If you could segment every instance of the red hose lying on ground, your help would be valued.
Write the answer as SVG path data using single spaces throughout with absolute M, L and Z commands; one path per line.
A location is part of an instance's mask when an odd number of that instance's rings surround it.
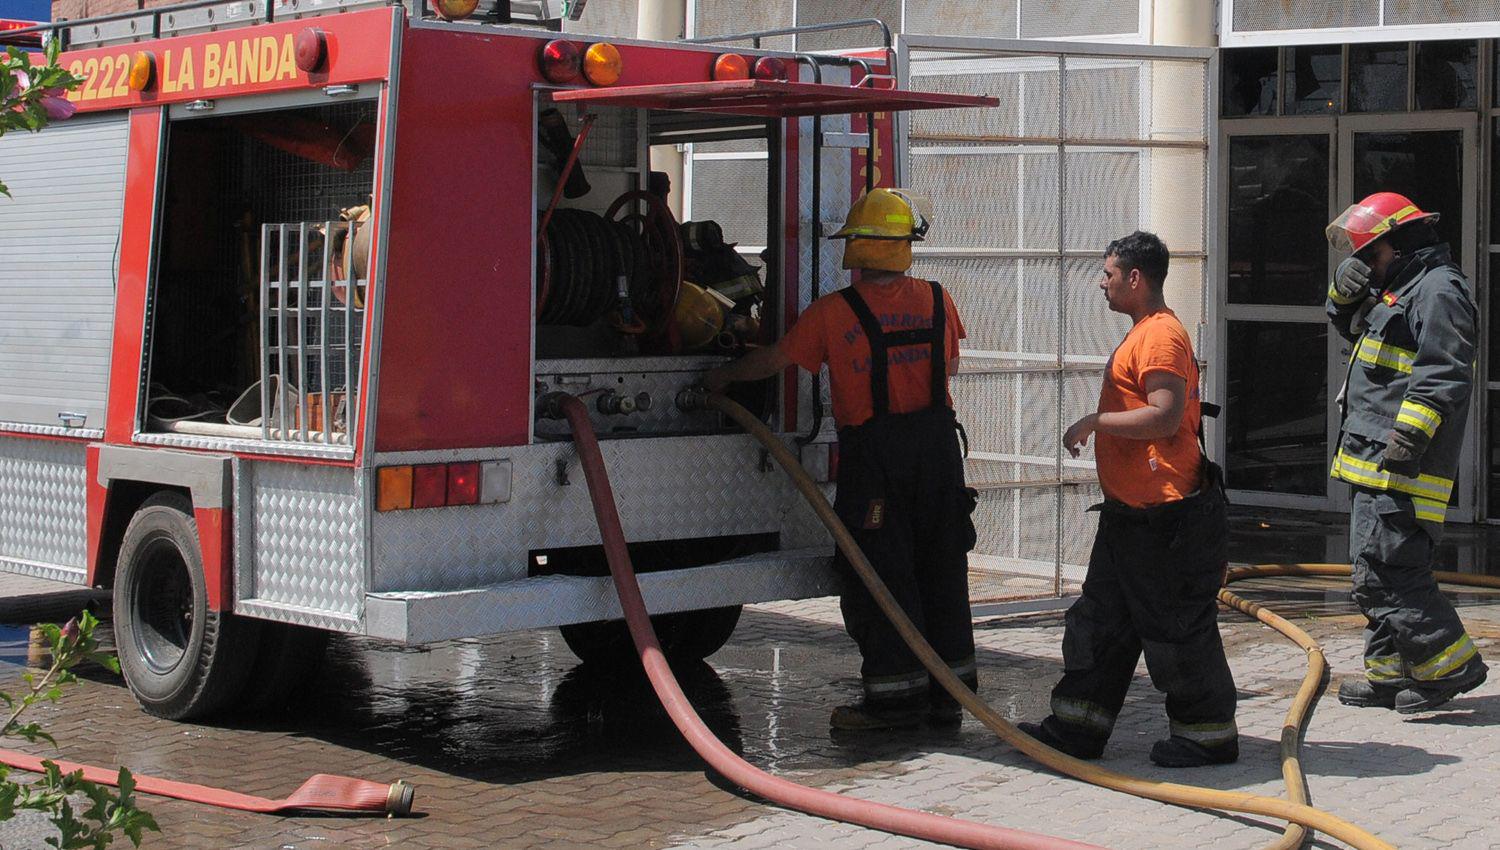
M 384 812 L 400 816 L 410 814 L 414 793 L 413 787 L 402 780 L 390 785 L 351 777 L 316 773 L 285 799 L 274 800 L 206 786 L 139 775 L 135 775 L 136 792 L 168 797 L 225 808 L 261 813 L 276 813 L 295 810 L 326 810 Z M 86 780 L 102 785 L 117 786 L 117 772 L 105 768 L 57 760 L 52 760 L 65 775 L 81 769 Z M 12 767 L 39 773 L 44 772 L 42 758 L 15 751 L 0 749 L 0 761 Z
M 666 660 L 651 625 L 631 563 L 609 480 L 586 407 L 576 397 L 562 396 L 561 409 L 570 423 L 600 529 L 608 562 L 626 620 L 649 680 L 672 720 L 689 744 L 713 769 L 734 784 L 771 801 L 807 813 L 920 839 L 985 850 L 1056 850 L 1098 847 L 1080 842 L 970 822 L 849 797 L 801 785 L 766 773 L 746 762 L 716 738 L 704 724 L 680 688 Z

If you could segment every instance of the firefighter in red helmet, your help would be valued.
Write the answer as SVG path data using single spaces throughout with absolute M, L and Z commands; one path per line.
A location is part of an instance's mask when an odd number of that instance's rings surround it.
M 1473 386 L 1477 311 L 1466 279 L 1433 225 L 1439 218 L 1396 192 L 1379 192 L 1347 208 L 1325 231 L 1331 246 L 1350 255 L 1339 264 L 1327 295 L 1327 311 L 1336 331 L 1354 346 L 1341 399 L 1342 423 L 1331 475 L 1353 486 L 1350 539 L 1354 597 L 1367 618 L 1364 675 L 1343 681 L 1337 695 L 1344 704 L 1415 713 L 1435 708 L 1484 682 L 1488 670 L 1450 602 L 1440 593 L 1431 569 L 1458 468 Z

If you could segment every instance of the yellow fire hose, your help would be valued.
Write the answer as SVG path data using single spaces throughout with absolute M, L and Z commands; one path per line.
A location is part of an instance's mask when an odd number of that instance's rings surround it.
M 1294 848 L 1307 839 L 1307 829 L 1320 831 L 1360 850 L 1393 850 L 1394 846 L 1361 828 L 1330 813 L 1309 806 L 1306 786 L 1299 759 L 1300 734 L 1327 667 L 1321 648 L 1308 634 L 1264 607 L 1221 589 L 1220 600 L 1284 634 L 1308 653 L 1308 670 L 1285 719 L 1281 739 L 1281 759 L 1289 800 L 1159 781 L 1118 773 L 1058 752 L 1018 730 L 969 689 L 947 666 L 918 631 L 875 572 L 818 487 L 789 450 L 771 431 L 745 408 L 719 394 L 709 394 L 701 403 L 731 417 L 770 452 L 817 514 L 879 606 L 928 671 L 961 705 L 1010 745 L 1044 766 L 1089 783 L 1136 796 L 1187 807 L 1239 812 L 1287 821 L 1288 829 L 1270 848 Z M 1245 566 L 1228 571 L 1226 582 L 1273 576 L 1348 576 L 1351 569 L 1343 564 Z M 1439 571 L 1438 581 L 1482 587 L 1500 588 L 1500 579 Z
M 1300 764 L 1301 730 L 1305 725 L 1327 665 L 1321 647 L 1303 630 L 1261 605 L 1244 599 L 1223 588 L 1219 594 L 1219 600 L 1281 633 L 1304 649 L 1308 654 L 1307 672 L 1287 712 L 1280 739 L 1280 755 L 1284 780 L 1289 800 L 1304 804 L 1308 803 L 1307 788 Z M 1351 569 L 1348 565 L 1328 564 L 1247 565 L 1230 569 L 1226 577 L 1226 584 L 1248 579 L 1290 576 L 1303 577 L 1349 577 Z M 1434 574 L 1439 582 L 1500 590 L 1500 577 L 1482 576 L 1439 571 Z M 1290 850 L 1301 846 L 1308 837 L 1305 827 L 1290 821 L 1281 839 L 1268 845 L 1266 850 Z

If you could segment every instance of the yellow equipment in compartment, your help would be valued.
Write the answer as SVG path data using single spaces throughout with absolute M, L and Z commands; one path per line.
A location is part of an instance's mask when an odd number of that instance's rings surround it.
M 680 335 L 683 349 L 690 351 L 700 349 L 712 344 L 723 330 L 728 312 L 735 305 L 732 301 L 712 289 L 684 280 L 681 284 L 673 317 Z

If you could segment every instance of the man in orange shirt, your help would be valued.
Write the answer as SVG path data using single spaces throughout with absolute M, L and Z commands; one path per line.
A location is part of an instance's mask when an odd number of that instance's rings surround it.
M 1026 733 L 1077 758 L 1093 759 L 1101 756 L 1142 653 L 1154 686 L 1165 693 L 1171 736 L 1155 743 L 1149 757 L 1160 766 L 1183 767 L 1229 763 L 1237 760 L 1236 693 L 1218 629 L 1216 597 L 1227 565 L 1227 522 L 1221 475 L 1203 455 L 1198 439 L 1200 423 L 1199 375 L 1188 334 L 1162 297 L 1170 254 L 1157 235 L 1138 231 L 1107 246 L 1102 288 L 1111 310 L 1129 315 L 1135 323 L 1106 366 L 1098 409 L 1067 428 L 1062 443 L 1076 457 L 1091 435 L 1096 435 L 1096 465 L 1105 500 L 1082 594 L 1067 612 L 1063 644 L 1064 674 L 1051 693 L 1052 714 L 1039 724 L 1019 724 Z
M 898 602 L 954 673 L 973 688 L 978 688 L 967 580 L 967 554 L 975 542 L 973 491 L 965 487 L 957 424 L 946 380 L 956 371 L 963 328 L 953 302 L 937 283 L 910 278 L 911 241 L 920 238 L 928 226 L 909 199 L 895 190 L 875 189 L 854 204 L 845 227 L 834 236 L 847 239 L 843 267 L 855 270 L 854 285 L 814 301 L 779 342 L 708 373 L 705 387 L 720 392 L 730 382 L 763 379 L 794 365 L 814 372 L 827 363 L 839 440 L 836 511 Z M 948 727 L 961 721 L 960 707 L 944 690 L 929 683 L 929 675 L 858 580 L 849 580 L 840 601 L 846 627 L 862 654 L 863 701 L 835 709 L 829 721 L 836 730 L 871 730 L 911 727 L 923 722 Z M 850 579 L 848 564 L 839 556 L 839 564 Z

